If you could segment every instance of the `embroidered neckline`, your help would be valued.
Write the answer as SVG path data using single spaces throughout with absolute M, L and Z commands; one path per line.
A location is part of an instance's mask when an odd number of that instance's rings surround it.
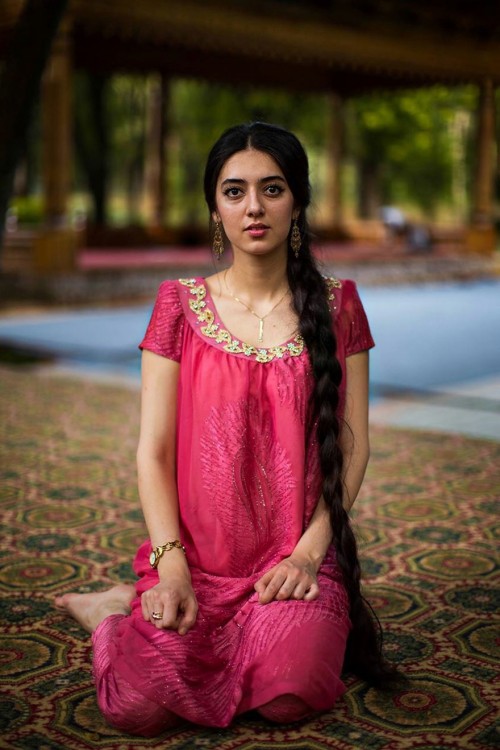
M 232 336 L 229 331 L 219 325 L 215 320 L 215 314 L 206 303 L 207 289 L 204 283 L 194 278 L 189 279 L 179 279 L 179 283 L 188 288 L 192 297 L 189 301 L 189 307 L 196 315 L 198 323 L 202 324 L 199 330 L 205 336 L 212 339 L 217 343 L 222 344 L 225 351 L 236 354 L 241 354 L 260 363 L 267 363 L 288 356 L 299 356 L 304 351 L 304 340 L 299 334 L 286 344 L 268 348 L 258 348 L 240 341 Z
M 188 302 L 189 307 L 196 316 L 198 323 L 202 324 L 199 329 L 203 335 L 222 345 L 226 352 L 243 355 L 260 363 L 267 363 L 277 359 L 281 359 L 286 356 L 300 356 L 305 348 L 304 341 L 301 335 L 297 334 L 292 340 L 285 344 L 268 348 L 258 348 L 240 341 L 232 336 L 230 332 L 216 323 L 214 311 L 210 309 L 206 301 L 207 289 L 203 281 L 195 278 L 181 278 L 178 283 L 189 289 L 191 297 Z M 334 277 L 324 277 L 328 290 L 328 300 L 335 303 L 335 294 L 334 289 L 342 288 L 342 283 Z
M 328 292 L 328 299 L 331 301 L 335 301 L 335 296 L 334 289 L 338 289 L 342 287 L 342 282 L 338 279 L 334 277 L 324 277 L 324 280 L 327 286 Z

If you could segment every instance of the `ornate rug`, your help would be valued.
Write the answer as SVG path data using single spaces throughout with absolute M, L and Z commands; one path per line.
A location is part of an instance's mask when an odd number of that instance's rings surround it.
M 357 679 L 347 678 L 348 691 L 331 712 L 294 727 L 274 726 L 250 715 L 224 731 L 186 725 L 150 741 L 126 736 L 106 725 L 97 710 L 91 678 L 91 652 L 88 634 L 50 604 L 55 593 L 96 590 L 123 579 L 134 580 L 129 563 L 136 546 L 145 535 L 136 489 L 135 452 L 138 430 L 138 393 L 133 390 L 6 369 L 0 370 L 1 488 L 3 527 L 0 562 L 1 634 L 0 659 L 0 747 L 14 750 L 163 749 L 264 750 L 282 748 L 297 750 L 403 750 L 487 749 L 500 746 L 495 724 L 500 702 L 498 693 L 499 635 L 499 589 L 495 553 L 499 532 L 500 444 L 451 436 L 386 429 L 373 430 L 371 464 L 354 516 L 362 548 L 366 591 L 384 626 L 387 652 L 409 678 L 408 685 L 393 694 L 378 692 Z

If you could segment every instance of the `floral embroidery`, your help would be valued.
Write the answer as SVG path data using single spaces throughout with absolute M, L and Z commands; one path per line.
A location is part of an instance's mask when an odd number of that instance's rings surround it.
M 336 304 L 335 306 L 336 299 L 334 289 L 338 289 L 342 288 L 342 284 L 340 280 L 334 277 L 324 277 L 325 282 L 328 290 L 328 300 L 334 303 L 333 305 L 333 309 L 336 310 Z
M 222 328 L 215 321 L 214 312 L 208 307 L 205 299 L 207 291 L 204 284 L 198 284 L 196 279 L 179 279 L 179 283 L 188 288 L 192 297 L 189 301 L 189 307 L 196 314 L 198 322 L 202 324 L 200 330 L 203 335 L 213 339 L 218 343 L 223 344 L 223 349 L 229 353 L 242 354 L 248 357 L 254 358 L 256 362 L 265 363 L 288 356 L 298 356 L 304 351 L 304 340 L 299 334 L 290 342 L 284 345 L 268 348 L 257 348 L 233 338 L 227 330 Z

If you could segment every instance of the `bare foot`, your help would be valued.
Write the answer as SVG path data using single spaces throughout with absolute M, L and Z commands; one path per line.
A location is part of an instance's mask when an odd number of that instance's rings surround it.
M 73 593 L 64 594 L 55 598 L 54 603 L 57 608 L 66 610 L 87 632 L 92 633 L 105 618 L 113 614 L 129 615 L 131 602 L 135 595 L 135 586 L 127 584 L 120 584 L 102 592 L 95 592 L 83 594 Z

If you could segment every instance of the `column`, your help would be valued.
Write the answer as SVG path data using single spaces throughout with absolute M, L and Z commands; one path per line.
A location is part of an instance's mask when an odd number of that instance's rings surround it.
M 326 193 L 328 198 L 328 204 L 329 210 L 328 217 L 330 223 L 337 232 L 343 220 L 342 203 L 342 162 L 344 142 L 344 123 L 343 100 L 337 93 L 330 94 L 330 124 L 328 142 L 328 151 L 329 155 L 328 162 L 327 187 Z
M 55 38 L 42 81 L 41 92 L 42 126 L 42 173 L 44 204 L 44 227 L 35 239 L 34 246 L 34 269 L 37 273 L 48 274 L 70 271 L 75 268 L 77 249 L 84 241 L 84 233 L 70 226 L 68 211 L 72 165 L 71 52 L 70 23 L 65 17 Z
M 70 186 L 72 158 L 71 149 L 71 72 L 69 26 L 67 21 L 63 21 L 53 44 L 52 51 L 42 81 L 42 167 L 46 226 L 52 228 L 67 226 L 67 208 Z
M 170 81 L 165 75 L 155 76 L 151 83 L 149 98 L 149 124 L 146 175 L 146 183 L 150 206 L 150 214 L 153 228 L 162 228 L 165 223 L 167 164 L 166 153 L 167 119 Z
M 495 246 L 495 234 L 493 218 L 494 168 L 495 120 L 494 115 L 494 87 L 491 79 L 486 79 L 480 86 L 477 115 L 476 148 L 476 156 L 471 215 L 471 224 L 467 236 L 467 245 L 469 250 L 487 253 L 493 250 Z

